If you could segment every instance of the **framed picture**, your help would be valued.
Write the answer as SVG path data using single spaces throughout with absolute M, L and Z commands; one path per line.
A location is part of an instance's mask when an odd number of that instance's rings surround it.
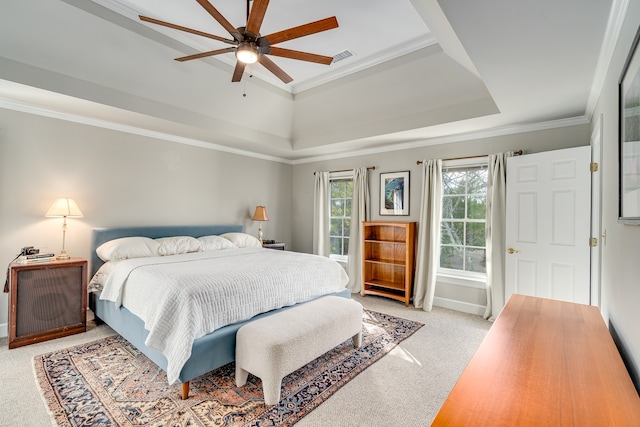
M 619 84 L 619 223 L 640 225 L 640 57 L 638 41 L 640 36 L 639 28 L 633 43 L 622 73 Z
M 400 172 L 382 173 L 380 175 L 380 215 L 409 215 L 409 171 Z

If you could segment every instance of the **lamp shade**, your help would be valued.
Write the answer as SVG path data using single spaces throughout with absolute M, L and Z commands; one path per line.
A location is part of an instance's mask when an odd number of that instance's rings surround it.
M 236 58 L 240 61 L 246 64 L 251 64 L 255 63 L 258 59 L 258 54 L 256 46 L 254 43 L 243 41 L 238 46 L 236 53 Z
M 83 214 L 79 208 L 74 200 L 70 198 L 58 198 L 47 212 L 45 216 L 48 217 L 83 217 Z
M 266 207 L 264 206 L 256 206 L 256 208 L 252 218 L 252 220 L 257 221 L 269 221 L 266 211 Z

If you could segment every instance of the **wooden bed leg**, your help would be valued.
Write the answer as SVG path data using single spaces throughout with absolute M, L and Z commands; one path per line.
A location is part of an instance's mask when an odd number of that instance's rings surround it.
M 182 400 L 186 400 L 189 396 L 189 381 L 185 381 L 187 382 L 182 383 Z

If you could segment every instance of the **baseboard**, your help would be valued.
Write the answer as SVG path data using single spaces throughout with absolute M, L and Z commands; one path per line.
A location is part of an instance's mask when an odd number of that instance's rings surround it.
M 0 324 L 0 338 L 8 337 L 8 325 L 7 323 L 4 323 Z
M 483 316 L 486 310 L 485 306 L 444 298 L 439 297 L 435 297 L 433 306 L 436 306 L 449 309 L 467 313 L 476 315 Z

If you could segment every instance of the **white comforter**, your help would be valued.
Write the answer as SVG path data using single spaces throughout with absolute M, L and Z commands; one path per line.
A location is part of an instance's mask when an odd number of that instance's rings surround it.
M 348 281 L 347 275 L 339 264 L 325 257 L 293 252 L 286 252 L 260 248 L 246 248 L 192 253 L 162 257 L 138 258 L 106 263 L 91 282 L 102 286 L 101 299 L 113 301 L 118 307 L 122 305 L 143 320 L 149 333 L 145 343 L 149 347 L 159 351 L 168 359 L 167 376 L 170 384 L 175 383 L 184 364 L 190 358 L 193 341 L 223 326 L 248 319 L 260 313 L 309 300 L 315 297 L 344 289 Z

